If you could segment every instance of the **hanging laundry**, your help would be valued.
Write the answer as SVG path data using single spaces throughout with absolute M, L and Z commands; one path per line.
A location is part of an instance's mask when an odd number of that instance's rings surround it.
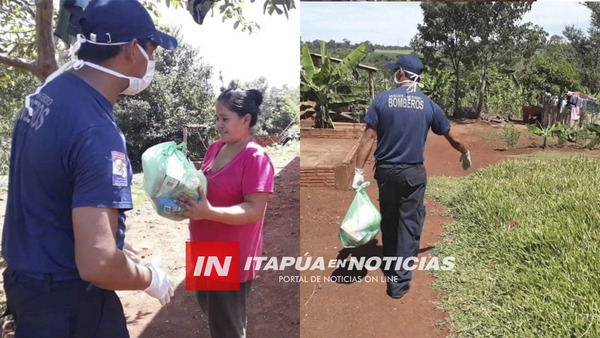
M 560 110 L 560 114 L 564 114 L 566 112 L 567 100 L 562 100 L 561 103 Z
M 571 120 L 579 120 L 580 118 L 580 108 L 576 106 L 572 106 L 574 107 L 571 107 Z
M 568 98 L 569 99 L 568 103 L 572 105 L 576 105 L 578 100 L 578 98 L 574 95 L 573 95 Z

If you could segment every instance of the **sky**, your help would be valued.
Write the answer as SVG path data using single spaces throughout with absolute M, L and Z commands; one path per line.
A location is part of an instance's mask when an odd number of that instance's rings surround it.
M 218 77 L 221 70 L 226 85 L 233 79 L 249 82 L 262 76 L 266 78 L 270 87 L 280 87 L 284 85 L 295 87 L 299 85 L 299 27 L 300 15 L 298 7 L 289 11 L 289 20 L 284 15 L 270 14 L 263 14 L 263 1 L 247 2 L 245 12 L 247 19 L 256 21 L 261 27 L 260 31 L 254 33 L 242 32 L 240 27 L 233 29 L 234 20 L 228 20 L 223 24 L 221 15 L 216 7 L 212 18 L 210 13 L 206 16 L 202 25 L 197 25 L 187 10 L 169 8 L 159 5 L 161 16 L 158 20 L 162 24 L 168 24 L 181 27 L 183 41 L 197 47 L 204 62 L 213 66 L 214 76 L 212 80 L 213 87 L 218 88 L 221 84 Z
M 316 39 L 342 41 L 343 37 L 354 43 L 358 43 L 368 40 L 373 44 L 406 46 L 417 32 L 417 25 L 423 20 L 419 2 L 304 2 L 301 7 L 300 32 L 303 41 L 312 41 Z M 537 1 L 532 6 L 532 10 L 524 16 L 523 22 L 532 22 L 542 27 L 551 35 L 561 35 L 565 26 L 572 25 L 585 30 L 589 27 L 590 19 L 590 10 L 577 2 Z

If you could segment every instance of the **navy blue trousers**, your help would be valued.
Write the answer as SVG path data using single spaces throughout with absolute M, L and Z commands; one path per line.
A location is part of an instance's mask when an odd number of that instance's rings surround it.
M 8 267 L 3 273 L 8 312 L 12 314 L 16 325 L 15 338 L 51 338 L 74 337 L 122 338 L 129 337 L 122 305 L 116 293 L 112 291 L 101 289 L 80 279 L 62 280 L 56 275 L 48 274 L 36 276 L 14 271 Z
M 382 218 L 381 225 L 384 257 L 400 257 L 404 260 L 410 257 L 417 257 L 426 212 L 424 204 L 424 200 L 427 178 L 423 164 L 410 165 L 406 164 L 397 164 L 395 165 L 377 165 L 374 177 L 378 182 L 380 210 Z M 412 270 L 404 269 L 404 262 L 397 270 L 395 261 L 385 272 L 388 291 L 394 294 L 398 293 L 405 287 L 409 285 L 412 278 Z

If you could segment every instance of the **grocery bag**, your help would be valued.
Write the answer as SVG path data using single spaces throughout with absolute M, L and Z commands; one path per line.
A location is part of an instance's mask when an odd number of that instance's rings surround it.
M 184 193 L 195 201 L 199 201 L 198 187 L 202 187 L 205 194 L 207 181 L 205 176 L 202 171 L 196 169 L 193 163 L 186 158 L 185 153 L 187 147 L 185 143 L 177 144 L 172 141 L 155 145 L 146 150 L 142 155 L 143 182 L 145 192 L 151 199 L 154 208 L 160 216 L 173 220 L 183 220 L 183 218 L 175 216 L 174 213 L 184 211 L 174 202 Z
M 365 244 L 373 239 L 379 232 L 381 217 L 380 213 L 370 200 L 364 189 L 371 183 L 365 182 L 356 190 L 356 195 L 349 208 L 343 221 L 339 231 L 339 237 L 342 244 L 345 248 L 354 248 Z

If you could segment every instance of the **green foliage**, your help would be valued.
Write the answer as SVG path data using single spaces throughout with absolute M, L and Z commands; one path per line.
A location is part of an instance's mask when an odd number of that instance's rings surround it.
M 453 101 L 453 76 L 451 71 L 440 68 L 433 68 L 427 67 L 424 73 L 427 75 L 423 77 L 421 83 L 423 84 L 422 91 L 438 104 L 442 109 L 443 111 L 447 112 L 452 109 Z
M 490 115 L 495 115 L 507 117 L 520 116 L 522 107 L 526 104 L 525 96 L 522 87 L 517 84 L 511 71 L 507 71 L 502 72 L 495 67 L 490 67 L 488 75 L 488 84 L 486 96 L 486 105 L 485 112 Z
M 35 36 L 35 12 L 36 10 L 34 1 L 17 0 L 15 1 L 0 1 L 0 53 L 13 57 L 17 56 L 23 58 L 32 58 L 36 55 Z
M 321 42 L 321 60 L 320 68 L 315 67 L 307 45 L 302 45 L 301 58 L 301 84 L 300 91 L 302 100 L 308 100 L 316 102 L 317 115 L 315 121 L 317 128 L 333 128 L 333 123 L 329 114 L 330 110 L 338 106 L 352 104 L 363 101 L 361 97 L 368 89 L 364 87 L 353 86 L 351 79 L 358 77 L 356 69 L 360 62 L 365 58 L 366 46 L 362 45 L 357 48 L 344 58 L 341 62 L 337 63 L 331 61 L 331 56 L 325 51 L 325 43 Z
M 448 234 L 435 251 L 437 257 L 455 257 L 455 270 L 436 272 L 435 286 L 442 289 L 448 297 L 444 299 L 443 309 L 449 312 L 450 331 L 461 337 L 600 337 L 600 292 L 599 256 L 590 253 L 600 252 L 600 211 L 593 202 L 600 200 L 600 161 L 586 157 L 564 157 L 547 160 L 509 161 L 479 171 L 467 178 L 431 178 L 428 184 L 428 195 L 441 199 L 449 208 L 449 212 L 456 222 L 444 226 Z
M 590 150 L 592 150 L 596 148 L 600 143 L 600 125 L 593 123 L 587 125 L 587 130 L 588 130 L 594 134 L 594 135 L 586 147 Z
M 600 55 L 600 3 L 590 2 L 581 3 L 590 9 L 592 13 L 591 24 L 586 35 L 583 30 L 570 26 L 565 28 L 563 34 L 571 44 L 574 51 L 574 56 L 570 59 L 576 66 L 582 80 L 582 85 L 590 90 L 588 91 L 596 96 L 600 91 L 600 58 L 597 57 Z
M 547 145 L 547 141 L 549 137 L 557 136 L 558 134 L 563 133 L 568 128 L 564 124 L 557 122 L 550 126 L 546 127 L 542 127 L 538 121 L 538 126 L 527 125 L 527 129 L 534 134 L 543 138 L 542 148 L 545 149 Z
M 558 145 L 563 148 L 567 141 L 570 142 L 577 142 L 578 138 L 582 135 L 587 138 L 587 131 L 583 130 L 584 134 L 580 134 L 577 130 L 571 128 L 564 124 L 559 123 L 557 128 L 555 129 L 553 133 L 558 139 Z
M 252 133 L 255 135 L 278 134 L 284 131 L 293 122 L 298 122 L 300 107 L 299 92 L 298 88 L 290 88 L 285 85 L 282 87 L 270 87 L 265 77 L 260 77 L 252 81 L 242 84 L 237 80 L 231 80 L 228 89 L 235 89 L 239 88 L 244 89 L 255 89 L 260 91 L 263 95 L 263 102 L 260 108 L 260 113 L 257 123 L 253 128 Z M 226 90 L 222 86 L 221 91 Z
M 271 88 L 266 92 L 261 109 L 261 114 L 257 123 L 254 129 L 256 134 L 279 134 L 293 122 L 298 123 L 300 104 L 298 88 L 289 88 L 285 86 L 282 88 Z
M 413 50 L 408 46 L 395 46 L 374 44 L 367 40 L 359 43 L 351 43 L 348 39 L 343 39 L 343 42 L 336 42 L 334 39 L 324 43 L 327 50 L 328 50 L 332 57 L 341 58 L 346 56 L 355 49 L 361 45 L 366 45 L 366 53 L 375 57 L 383 56 L 389 60 L 395 60 L 400 54 L 410 54 Z M 309 41 L 301 42 L 301 46 L 304 45 L 308 46 L 309 51 L 319 53 L 320 51 L 321 40 Z M 363 61 L 370 64 L 373 63 L 367 58 Z
M 581 129 L 574 132 L 574 138 L 573 136 L 574 141 L 578 146 L 582 146 L 583 147 L 587 141 L 589 137 L 589 133 L 587 129 Z
M 508 148 L 514 148 L 518 144 L 520 137 L 521 134 L 519 130 L 512 124 L 506 124 L 503 128 L 504 134 L 504 138 Z
M 596 148 L 600 143 L 600 136 L 596 135 L 594 136 L 593 136 L 589 143 L 586 146 L 587 149 L 592 150 L 596 149 Z
M 148 148 L 158 143 L 169 141 L 181 142 L 183 135 L 182 131 L 185 124 L 207 124 L 208 128 L 201 130 L 201 137 L 209 141 L 217 136 L 214 126 L 214 95 L 210 80 L 212 73 L 211 67 L 203 63 L 199 56 L 199 52 L 186 43 L 182 43 L 173 51 L 159 49 L 155 52 L 156 72 L 154 80 L 150 87 L 138 95 L 132 96 L 120 96 L 115 109 L 115 114 L 118 124 L 125 135 L 127 141 L 128 153 L 135 171 L 141 170 L 141 154 Z M 194 158 L 202 157 L 205 149 L 198 149 L 201 153 L 189 155 Z
M 556 48 L 551 48 L 547 51 L 543 51 L 533 57 L 520 75 L 519 80 L 524 89 L 528 99 L 528 105 L 540 104 L 543 93 L 547 92 L 562 96 L 568 91 L 576 91 L 582 89 L 581 79 L 576 67 L 571 61 L 567 60 L 565 54 L 557 51 Z
M 600 126 L 599 124 L 591 123 L 589 125 L 588 123 L 587 129 L 595 134 L 600 136 Z
M 562 148 L 563 147 L 564 147 L 568 139 L 567 135 L 565 133 L 561 133 L 557 135 L 558 141 L 558 146 Z
M 23 106 L 26 95 L 34 91 L 38 83 L 35 77 L 27 72 L 10 67 L 0 65 L 0 77 L 6 79 L 11 79 L 4 82 L 4 87 L 0 88 L 0 174 L 7 174 L 10 155 L 11 137 L 13 127 L 17 116 L 20 110 Z
M 522 16 L 531 9 L 532 2 L 470 2 L 473 11 L 476 11 L 475 20 L 468 20 L 468 24 L 473 26 L 473 39 L 478 39 L 474 46 L 473 52 L 468 60 L 468 64 L 481 69 L 480 82 L 476 115 L 480 115 L 485 107 L 488 76 L 488 72 L 491 66 L 495 65 L 499 67 L 512 66 L 521 59 L 531 57 L 544 41 L 546 33 L 541 28 L 530 23 L 522 23 Z

